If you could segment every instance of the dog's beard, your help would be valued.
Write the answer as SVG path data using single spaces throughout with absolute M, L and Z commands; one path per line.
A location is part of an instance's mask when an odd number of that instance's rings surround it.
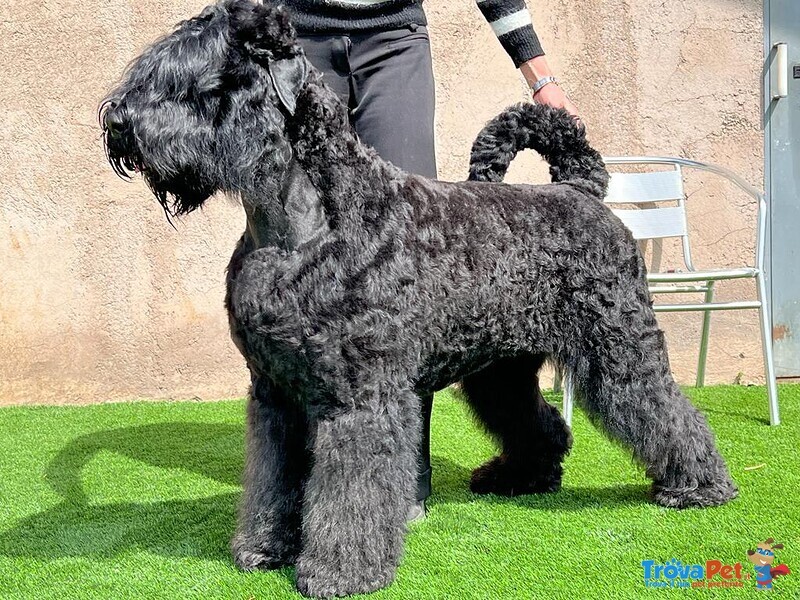
M 204 178 L 190 176 L 166 180 L 158 176 L 156 172 L 148 168 L 141 156 L 137 152 L 125 153 L 118 153 L 106 136 L 106 152 L 109 163 L 116 174 L 125 181 L 131 181 L 136 173 L 142 175 L 149 188 L 163 209 L 169 222 L 172 223 L 172 218 L 188 214 L 200 207 L 216 191 L 215 186 Z
M 114 172 L 125 181 L 131 181 L 136 174 L 142 175 L 149 188 L 163 209 L 169 222 L 172 223 L 171 218 L 185 215 L 199 208 L 216 191 L 216 187 L 204 174 L 190 173 L 167 178 L 161 177 L 156 169 L 150 168 L 137 148 L 127 140 L 125 135 L 115 135 L 105 129 L 103 138 L 107 159 Z
M 188 214 L 201 207 L 204 202 L 215 193 L 216 187 L 210 182 L 206 181 L 201 177 L 184 177 L 170 181 L 161 180 L 152 172 L 142 169 L 142 173 L 149 187 L 166 214 L 168 221 L 172 217 L 178 217 Z
M 102 137 L 106 158 L 115 173 L 124 180 L 130 180 L 133 174 L 140 171 L 142 162 L 141 157 L 135 149 L 135 145 L 131 143 L 130 136 L 127 131 L 113 131 L 107 123 L 106 117 L 117 105 L 116 101 L 108 99 L 102 103 L 98 112 L 98 119 L 102 132 Z
M 103 135 L 104 148 L 107 160 L 114 171 L 119 177 L 125 180 L 130 180 L 134 174 L 143 171 L 142 159 L 138 152 L 125 146 L 129 145 L 124 141 L 124 136 L 113 134 L 104 128 Z
M 106 145 L 106 152 L 109 163 L 116 174 L 121 178 L 125 180 L 131 180 L 134 174 L 142 172 L 143 170 L 140 158 L 134 155 L 122 154 L 117 154 L 109 150 L 107 143 Z

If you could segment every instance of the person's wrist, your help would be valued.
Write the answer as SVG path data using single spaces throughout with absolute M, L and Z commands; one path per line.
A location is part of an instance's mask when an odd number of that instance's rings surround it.
M 558 86 L 558 80 L 553 76 L 546 76 L 530 84 L 531 91 L 534 98 L 545 88 L 549 86 Z
M 544 55 L 535 57 L 522 64 L 519 68 L 528 85 L 532 87 L 534 83 L 535 83 L 543 78 L 554 75 L 548 64 Z

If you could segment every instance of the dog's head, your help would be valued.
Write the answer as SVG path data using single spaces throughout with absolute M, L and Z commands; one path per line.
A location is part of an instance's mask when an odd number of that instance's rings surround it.
M 294 113 L 296 100 L 309 75 L 309 65 L 295 39 L 295 34 L 284 9 L 247 0 L 224 0 L 205 9 L 199 16 L 180 23 L 172 33 L 156 42 L 131 63 L 121 83 L 101 104 L 100 119 L 109 162 L 118 174 L 126 178 L 139 171 L 169 215 L 185 214 L 195 209 L 217 191 L 239 192 L 250 188 L 257 178 L 262 184 L 268 172 L 285 168 L 291 154 L 285 132 L 287 120 Z
M 754 550 L 752 549 L 747 551 L 749 561 L 757 566 L 772 565 L 775 559 L 775 550 L 784 548 L 784 544 L 775 544 L 773 538 L 770 538 L 758 544 Z

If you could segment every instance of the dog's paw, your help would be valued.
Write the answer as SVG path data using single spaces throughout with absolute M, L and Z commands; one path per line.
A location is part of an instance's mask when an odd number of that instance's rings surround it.
M 494 494 L 504 496 L 511 496 L 557 492 L 561 486 L 562 467 L 558 461 L 544 466 L 530 465 L 521 466 L 510 460 L 503 454 L 490 460 L 480 467 L 474 470 L 471 477 L 470 488 L 473 493 L 480 494 Z
M 679 509 L 695 507 L 710 507 L 722 505 L 735 498 L 738 494 L 738 490 L 733 482 L 726 478 L 709 485 L 685 487 L 681 488 L 667 487 L 654 483 L 652 490 L 653 499 L 655 503 L 665 507 Z
M 271 570 L 294 564 L 297 554 L 285 548 L 280 552 L 269 552 L 255 544 L 244 536 L 238 535 L 231 541 L 231 548 L 234 562 L 238 568 L 244 571 L 265 570 Z
M 351 575 L 331 570 L 327 565 L 315 568 L 308 564 L 298 564 L 296 585 L 298 590 L 303 596 L 315 598 L 327 598 L 371 593 L 389 586 L 394 581 L 394 569 L 374 572 L 369 569 L 364 570 L 356 569 L 350 571 Z

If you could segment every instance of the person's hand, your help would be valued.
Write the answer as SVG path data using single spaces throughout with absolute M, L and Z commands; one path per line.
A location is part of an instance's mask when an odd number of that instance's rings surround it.
M 563 108 L 570 114 L 580 123 L 580 118 L 576 107 L 563 90 L 557 83 L 548 83 L 533 95 L 533 100 L 538 103 L 545 104 L 558 108 Z M 536 82 L 548 76 L 553 76 L 553 73 L 548 64 L 545 56 L 541 55 L 530 60 L 524 63 L 519 67 L 521 72 L 529 86 L 533 87 Z
M 574 117 L 578 120 L 580 120 L 576 106 L 569 98 L 558 84 L 554 83 L 549 83 L 543 87 L 533 95 L 533 100 L 538 103 L 548 105 L 557 108 L 563 108 Z

